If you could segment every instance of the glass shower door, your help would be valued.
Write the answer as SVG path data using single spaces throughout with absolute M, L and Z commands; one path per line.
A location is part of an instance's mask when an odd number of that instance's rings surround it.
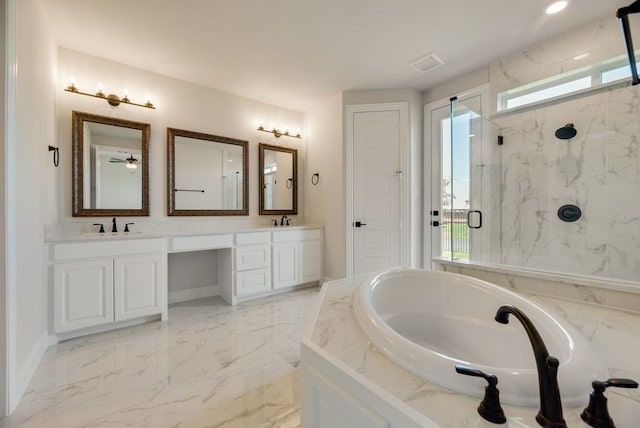
M 430 118 L 434 151 L 432 168 L 434 174 L 432 207 L 432 219 L 437 212 L 437 222 L 432 221 L 432 226 L 437 226 L 432 241 L 432 254 L 436 257 L 452 260 L 483 261 L 483 186 L 484 174 L 483 152 L 484 134 L 486 126 L 482 116 L 482 95 L 478 94 L 460 99 L 453 97 L 449 104 L 432 110 Z

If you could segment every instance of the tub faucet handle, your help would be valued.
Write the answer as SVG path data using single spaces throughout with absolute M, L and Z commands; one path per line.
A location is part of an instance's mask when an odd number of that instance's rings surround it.
M 462 365 L 456 365 L 455 368 L 457 373 L 465 375 L 484 378 L 489 383 L 485 388 L 485 395 L 477 410 L 480 415 L 485 419 L 493 423 L 502 424 L 507 420 L 499 400 L 499 391 L 497 387 L 498 379 L 495 375 L 485 373 L 477 369 Z
M 104 226 L 103 224 L 96 223 L 92 225 L 99 226 L 100 226 L 99 233 L 105 233 Z
M 129 225 L 133 225 L 136 223 L 126 223 L 125 226 L 124 232 L 130 232 L 129 227 Z
M 604 381 L 592 381 L 593 390 L 590 394 L 588 405 L 581 414 L 582 420 L 590 426 L 601 428 L 615 428 L 615 424 L 609 414 L 607 404 L 607 398 L 603 395 L 607 387 L 634 388 L 638 388 L 638 383 L 630 379 L 619 379 L 615 378 Z

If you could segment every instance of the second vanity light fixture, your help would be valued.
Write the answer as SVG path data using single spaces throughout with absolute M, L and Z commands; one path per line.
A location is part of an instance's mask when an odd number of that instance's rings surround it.
M 150 97 L 145 104 L 141 104 L 133 102 L 128 98 L 126 89 L 124 95 L 121 99 L 118 95 L 112 94 L 105 95 L 102 90 L 102 86 L 100 83 L 98 86 L 98 90 L 95 94 L 79 91 L 75 86 L 75 82 L 73 78 L 71 78 L 70 83 L 68 87 L 64 89 L 65 91 L 83 95 L 106 100 L 110 105 L 114 106 L 118 106 L 122 103 L 153 109 L 156 107 L 150 102 Z
M 296 131 L 295 133 L 290 133 L 287 127 L 284 131 L 281 131 L 277 128 L 275 124 L 273 125 L 271 130 L 267 129 L 264 127 L 262 121 L 257 128 L 257 130 L 274 134 L 276 138 L 279 138 L 284 135 L 289 137 L 301 139 L 302 137 L 300 131 Z

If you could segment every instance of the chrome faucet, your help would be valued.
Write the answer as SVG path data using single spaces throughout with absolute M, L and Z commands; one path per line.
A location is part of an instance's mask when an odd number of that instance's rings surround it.
M 543 427 L 558 428 L 566 428 L 567 426 L 562 414 L 562 408 L 557 376 L 559 362 L 557 358 L 550 356 L 544 343 L 537 330 L 529 318 L 515 306 L 507 305 L 499 307 L 494 320 L 505 325 L 509 322 L 509 314 L 513 314 L 522 324 L 528 336 L 532 346 L 536 362 L 539 385 L 540 409 L 536 417 L 536 421 Z
M 284 225 L 288 225 L 288 217 L 285 215 L 284 214 L 281 218 L 280 225 L 282 226 Z M 285 224 L 285 218 L 287 221 L 287 223 Z

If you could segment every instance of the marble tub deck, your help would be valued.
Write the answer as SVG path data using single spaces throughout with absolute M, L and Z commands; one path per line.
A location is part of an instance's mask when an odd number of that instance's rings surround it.
M 414 409 L 440 426 L 447 428 L 495 427 L 499 426 L 520 427 L 539 427 L 534 418 L 539 409 L 503 406 L 509 421 L 509 425 L 495 425 L 482 420 L 476 412 L 480 399 L 459 394 L 426 381 L 397 365 L 370 343 L 356 320 L 353 310 L 353 293 L 357 286 L 372 279 L 373 275 L 364 276 L 326 283 L 321 294 L 321 300 L 315 323 L 303 341 L 318 347 L 351 369 L 351 378 L 364 380 L 367 384 L 373 383 L 381 393 L 388 393 L 410 408 Z M 601 306 L 579 303 L 538 295 L 525 295 L 559 318 L 565 319 L 579 330 L 603 357 L 611 377 L 630 378 L 640 382 L 640 364 L 637 357 L 640 353 L 640 314 L 611 309 Z M 609 388 L 606 392 L 610 413 L 618 428 L 637 428 L 640 415 L 640 390 Z M 564 408 L 564 417 L 569 427 L 588 427 L 579 419 L 583 408 Z M 585 395 L 585 407 L 589 396 Z
M 299 426 L 299 376 L 300 342 L 306 322 L 316 305 L 319 287 L 307 289 L 231 306 L 216 298 L 203 299 L 170 306 L 168 322 L 154 322 L 63 342 L 48 349 L 17 409 L 10 417 L 0 420 L 0 427 L 208 427 L 275 427 L 286 428 Z

